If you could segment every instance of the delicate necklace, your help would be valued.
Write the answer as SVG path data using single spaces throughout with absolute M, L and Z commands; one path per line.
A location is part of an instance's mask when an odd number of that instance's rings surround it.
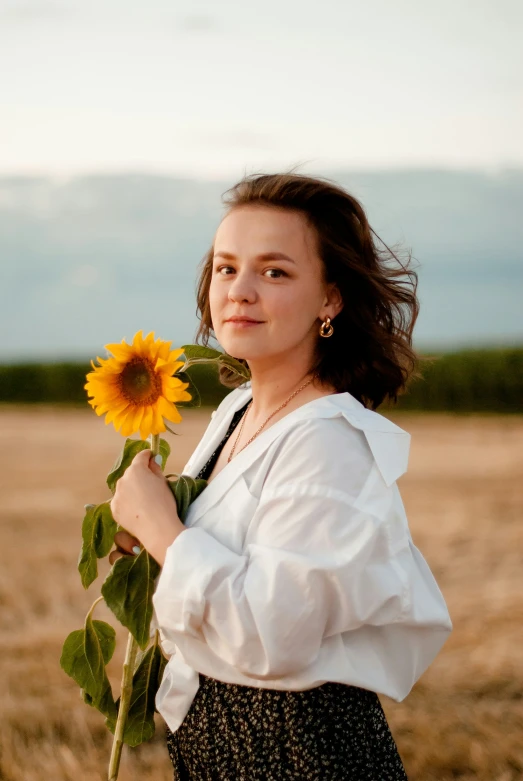
M 293 397 L 299 392 L 313 381 L 314 377 L 312 377 L 298 389 L 292 393 L 290 397 L 271 414 L 257 431 L 238 452 L 240 452 L 251 443 L 272 417 L 285 406 L 286 406 Z M 237 444 L 242 432 L 245 420 L 252 403 L 252 398 L 242 419 L 239 431 L 230 454 L 227 461 L 230 462 L 233 456 Z

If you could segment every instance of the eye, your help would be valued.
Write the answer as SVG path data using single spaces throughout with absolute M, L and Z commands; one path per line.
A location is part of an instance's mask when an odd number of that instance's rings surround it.
M 274 279 L 278 279 L 282 276 L 288 276 L 286 272 L 281 269 L 275 268 L 270 268 L 265 270 L 275 272 L 280 276 L 271 276 L 270 278 Z M 225 269 L 229 269 L 236 270 L 231 266 L 221 266 L 216 269 L 216 273 L 221 274 Z M 227 276 L 231 275 L 226 273 L 221 275 Z

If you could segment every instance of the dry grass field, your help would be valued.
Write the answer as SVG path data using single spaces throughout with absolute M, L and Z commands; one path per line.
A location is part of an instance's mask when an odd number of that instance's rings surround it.
M 411 781 L 514 781 L 523 777 L 523 556 L 521 527 L 523 502 L 523 417 L 431 416 L 404 414 L 393 418 L 413 435 L 409 472 L 399 481 L 414 539 L 428 561 L 448 602 L 455 629 L 438 658 L 402 704 L 387 700 L 383 703 Z M 76 685 L 59 669 L 62 641 L 71 630 L 81 627 L 86 610 L 99 593 L 99 579 L 84 593 L 76 568 L 84 503 L 108 499 L 105 478 L 124 440 L 87 409 L 0 407 L 1 544 L 0 551 L 0 778 L 9 781 L 103 781 L 111 744 L 101 716 L 82 702 Z M 170 781 L 173 775 L 164 743 L 163 723 L 159 717 L 155 740 L 134 750 L 125 750 L 120 781 Z M 168 471 L 180 471 L 208 421 L 209 412 L 187 411 L 177 437 L 168 434 L 173 450 Z M 117 688 L 125 633 L 119 630 L 119 652 L 111 664 L 112 684 Z M 96 615 L 116 623 L 102 605 Z

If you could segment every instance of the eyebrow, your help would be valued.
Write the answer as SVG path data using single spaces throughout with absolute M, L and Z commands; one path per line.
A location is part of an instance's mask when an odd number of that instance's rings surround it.
M 256 261 L 273 260 L 285 260 L 290 262 L 296 264 L 295 260 L 283 253 L 276 251 L 259 254 L 255 258 Z M 229 260 L 236 260 L 237 258 L 234 254 L 222 251 L 214 253 L 214 258 L 218 257 L 222 257 Z

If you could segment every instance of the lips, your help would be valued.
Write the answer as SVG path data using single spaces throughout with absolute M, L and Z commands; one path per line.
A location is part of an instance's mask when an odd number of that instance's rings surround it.
M 231 318 L 226 321 L 227 322 L 232 322 L 243 323 L 241 322 L 250 323 L 259 323 L 262 321 L 258 321 L 250 318 L 245 318 L 241 317 L 243 318 Z

